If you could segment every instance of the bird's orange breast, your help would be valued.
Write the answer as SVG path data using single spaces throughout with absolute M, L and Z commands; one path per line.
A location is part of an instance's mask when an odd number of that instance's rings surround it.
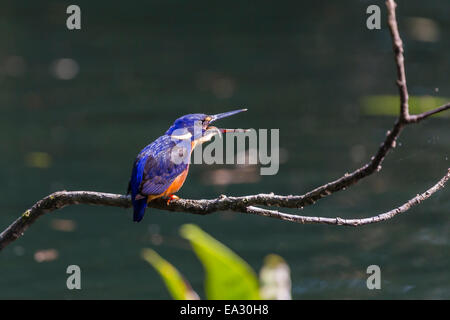
M 182 186 L 188 174 L 189 166 L 188 166 L 185 171 L 184 171 L 176 178 L 174 180 L 167 190 L 160 196 L 168 196 L 173 194 L 177 192 Z
M 159 196 L 169 196 L 177 192 L 183 185 L 188 174 L 189 168 L 189 164 L 188 164 L 185 170 L 178 176 L 164 193 Z M 191 148 L 190 152 L 192 153 L 192 150 L 196 147 L 197 143 L 195 140 L 191 142 Z
M 188 174 L 189 168 L 189 163 L 186 168 L 173 182 L 169 187 L 161 196 L 169 196 L 177 192 L 183 185 Z M 190 152 L 192 153 L 192 151 L 196 146 L 197 145 L 196 141 L 192 141 L 191 144 L 191 148 Z
M 147 199 L 147 203 L 157 198 L 170 196 L 171 195 L 177 192 L 182 186 L 188 174 L 189 166 L 187 166 L 186 170 L 185 170 L 176 178 L 174 180 L 170 186 L 166 189 L 166 191 L 158 195 L 149 195 Z

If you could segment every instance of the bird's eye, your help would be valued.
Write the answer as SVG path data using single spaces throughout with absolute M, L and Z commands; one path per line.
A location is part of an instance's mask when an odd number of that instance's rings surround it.
M 210 122 L 212 118 L 209 116 L 208 116 L 203 120 L 203 124 L 202 122 L 204 128 L 205 128 L 209 125 L 209 121 Z

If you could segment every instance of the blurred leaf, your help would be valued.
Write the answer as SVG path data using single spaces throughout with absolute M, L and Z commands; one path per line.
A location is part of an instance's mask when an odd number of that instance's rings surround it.
M 25 163 L 28 167 L 45 169 L 50 167 L 52 162 L 52 158 L 48 153 L 44 152 L 31 152 L 26 154 L 25 159 Z
M 204 266 L 206 274 L 205 289 L 207 298 L 213 300 L 222 299 L 231 300 L 260 299 L 258 281 L 254 272 L 246 262 L 228 248 L 195 225 L 189 224 L 181 226 L 181 233 L 183 237 L 189 240 L 196 254 Z
M 399 114 L 400 102 L 399 96 L 393 95 L 375 95 L 373 96 L 366 96 L 362 98 L 363 113 L 367 115 L 385 115 L 396 116 Z M 450 101 L 450 98 L 443 97 L 421 96 L 409 96 L 409 108 L 411 114 L 416 114 L 431 110 L 444 104 Z M 434 115 L 438 117 L 448 116 L 448 113 L 441 113 Z
M 263 299 L 274 300 L 291 300 L 291 284 L 290 269 L 287 263 L 281 256 L 274 254 L 270 254 L 265 257 L 263 266 L 260 271 L 260 278 L 261 288 L 260 292 Z
M 160 275 L 164 281 L 170 293 L 175 300 L 198 300 L 199 297 L 189 284 L 178 271 L 174 266 L 164 259 L 157 253 L 151 249 L 143 249 L 141 254 L 143 259 L 153 266 Z

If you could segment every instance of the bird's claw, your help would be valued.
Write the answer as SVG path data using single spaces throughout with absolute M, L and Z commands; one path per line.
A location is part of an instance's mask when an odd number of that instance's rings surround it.
M 169 205 L 172 200 L 176 200 L 181 199 L 177 196 L 175 195 L 170 195 L 167 201 L 167 205 Z

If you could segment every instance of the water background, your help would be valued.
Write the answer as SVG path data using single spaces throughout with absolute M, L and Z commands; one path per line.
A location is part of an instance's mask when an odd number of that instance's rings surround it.
M 58 190 L 92 190 L 116 193 L 125 193 L 133 160 L 140 149 L 163 133 L 176 118 L 187 113 L 203 112 L 212 114 L 246 106 L 250 111 L 222 121 L 222 127 L 279 128 L 283 162 L 276 176 L 260 176 L 254 169 L 245 170 L 245 183 L 217 185 L 217 169 L 237 170 L 232 166 L 193 165 L 179 197 L 195 199 L 261 193 L 300 194 L 355 169 L 370 159 L 395 120 L 393 116 L 371 116 L 364 113 L 360 102 L 368 95 L 397 94 L 395 68 L 383 1 L 376 2 L 381 6 L 382 30 L 369 31 L 365 26 L 368 1 L 324 2 L 277 1 L 229 2 L 193 1 L 76 1 L 82 11 L 82 31 L 68 31 L 65 26 L 67 1 L 1 1 L 0 12 L 0 230 L 4 228 L 42 197 Z M 205 216 L 150 210 L 141 224 L 132 223 L 132 211 L 108 207 L 72 206 L 41 217 L 20 239 L 10 245 L 0 254 L 0 298 L 55 299 L 162 299 L 170 297 L 157 273 L 139 257 L 140 249 L 150 246 L 179 269 L 202 297 L 204 272 L 188 244 L 178 234 L 183 223 L 195 223 L 239 254 L 258 272 L 267 253 L 277 253 L 285 258 L 292 271 L 292 292 L 294 299 L 379 298 L 450 298 L 449 266 L 450 196 L 448 187 L 417 207 L 388 222 L 356 228 L 316 225 L 302 225 L 240 214 L 221 213 Z M 388 155 L 381 172 L 304 210 L 300 214 L 336 217 L 365 217 L 387 211 L 430 187 L 444 175 L 450 163 L 449 118 L 434 118 L 405 129 L 394 152 Z M 450 1 L 399 1 L 398 16 L 405 49 L 408 84 L 411 95 L 450 97 L 450 25 L 448 17 Z M 382 272 L 382 290 L 368 290 L 365 285 L 367 265 L 378 264 Z M 72 263 L 82 268 L 82 290 L 66 290 L 66 269 Z M 61 58 L 74 59 L 79 71 L 71 80 L 61 80 Z M 52 248 L 58 252 L 56 260 L 38 263 L 34 253 Z M 61 219 L 68 220 L 74 230 L 68 233 L 56 228 Z M 77 68 L 69 63 L 62 70 L 67 77 Z

